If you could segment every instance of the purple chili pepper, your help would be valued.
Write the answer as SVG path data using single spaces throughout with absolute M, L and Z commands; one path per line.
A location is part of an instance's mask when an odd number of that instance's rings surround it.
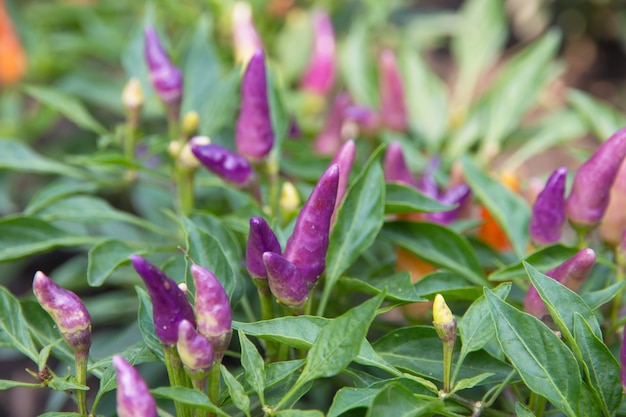
M 252 161 L 258 162 L 264 159 L 271 150 L 274 143 L 274 136 L 268 99 L 266 72 L 263 50 L 257 49 L 249 61 L 242 79 L 241 94 L 241 105 L 236 127 L 235 144 L 239 154 Z
M 232 311 L 228 297 L 222 285 L 211 271 L 193 263 L 191 270 L 196 289 L 195 300 L 195 304 L 198 332 L 204 336 L 210 341 L 214 351 L 216 361 L 220 360 L 229 345 L 232 333 Z
M 333 164 L 323 174 L 297 217 L 294 230 L 287 242 L 284 255 L 286 259 L 295 265 L 308 283 L 309 287 L 313 287 L 325 268 L 325 260 L 329 242 L 330 226 L 336 200 L 339 177 L 339 168 L 338 164 Z
M 305 90 L 321 95 L 327 94 L 332 88 L 335 77 L 335 38 L 331 20 L 326 12 L 322 10 L 317 10 L 312 13 L 314 34 L 313 43 L 313 51 L 310 58 L 308 66 L 301 80 L 301 87 Z
M 620 377 L 622 385 L 623 392 L 626 392 L 626 324 L 623 330 L 623 339 L 620 351 Z
M 281 249 L 279 241 L 273 231 L 263 217 L 252 217 L 250 220 L 250 226 L 246 249 L 246 262 L 247 268 L 251 276 L 257 280 L 267 280 L 267 274 L 263 260 L 263 253 L 268 252 L 281 253 Z
M 280 254 L 271 252 L 267 252 L 263 254 L 263 260 L 267 271 L 270 290 L 280 304 L 292 309 L 301 309 L 305 304 L 308 299 L 308 286 L 307 282 L 301 273 L 298 267 Z
M 339 179 L 335 204 L 335 212 L 341 204 L 344 196 L 346 192 L 351 171 L 355 159 L 356 151 L 356 146 L 354 140 L 349 140 L 342 145 L 342 146 L 336 154 L 330 165 L 337 164 L 339 167 Z
M 128 363 L 121 355 L 115 355 L 112 359 L 112 363 L 117 373 L 116 377 L 117 383 L 117 413 L 119 417 L 157 417 L 157 408 L 156 403 L 150 392 L 145 382 L 135 368 Z
M 427 196 L 433 199 L 439 199 L 440 190 L 435 178 L 435 174 L 440 164 L 440 159 L 437 155 L 430 158 L 427 167 L 422 174 L 417 184 L 417 189 Z
M 235 53 L 237 61 L 245 64 L 257 49 L 262 49 L 263 45 L 252 19 L 252 10 L 249 4 L 243 1 L 237 1 L 234 6 L 232 16 L 233 40 Z
M 252 166 L 245 158 L 230 150 L 221 146 L 214 144 L 207 144 L 193 138 L 190 143 L 192 152 L 201 163 L 209 170 L 217 175 L 224 180 L 239 187 L 244 188 L 250 185 L 254 179 L 254 172 Z
M 209 340 L 205 337 L 197 332 L 193 325 L 188 320 L 184 320 L 179 323 L 179 328 L 177 346 L 178 353 L 185 368 L 193 378 L 197 379 L 206 377 L 213 364 L 214 356 L 214 350 Z
M 425 218 L 435 223 L 446 225 L 451 223 L 457 219 L 465 201 L 467 200 L 471 193 L 471 190 L 469 186 L 465 184 L 461 184 L 451 188 L 442 194 L 438 199 L 441 204 L 452 205 L 458 204 L 458 207 L 448 211 L 443 212 L 427 213 L 425 214 Z
M 338 94 L 334 100 L 326 117 L 326 121 L 321 133 L 316 137 L 313 146 L 314 151 L 320 155 L 334 155 L 340 147 L 342 142 L 342 128 L 344 121 L 344 113 L 346 109 L 351 103 L 350 96 L 344 92 Z
M 386 151 L 384 162 L 384 174 L 386 182 L 398 182 L 417 188 L 417 182 L 407 165 L 402 148 L 399 142 L 395 141 L 389 144 Z
M 183 82 L 182 72 L 173 65 L 163 48 L 156 31 L 153 27 L 149 26 L 144 29 L 145 41 L 145 45 L 144 52 L 149 71 L 151 82 L 155 91 L 161 99 L 170 109 L 175 110 L 179 108 L 182 96 Z
M 529 228 L 530 236 L 535 244 L 540 245 L 546 245 L 558 242 L 561 237 L 562 229 L 566 219 L 565 212 L 565 187 L 567 174 L 567 170 L 564 166 L 554 171 L 548 180 L 542 192 L 538 195 L 533 207 Z
M 394 131 L 405 131 L 408 126 L 408 120 L 404 97 L 404 89 L 401 76 L 397 67 L 396 58 L 394 54 L 391 50 L 386 50 L 381 53 L 379 62 L 380 80 L 380 104 L 381 108 L 380 115 L 382 120 L 382 124 Z
M 355 105 L 351 105 L 344 111 L 344 117 L 346 120 L 355 122 L 364 132 L 369 133 L 376 131 L 378 129 L 380 122 L 378 113 L 374 110 L 365 106 Z
M 59 286 L 42 272 L 38 271 L 34 276 L 33 285 L 33 292 L 42 307 L 53 319 L 63 338 L 75 353 L 87 353 L 91 345 L 91 323 L 90 316 L 82 301 L 76 294 Z
M 186 319 L 195 325 L 195 320 L 193 311 L 184 292 L 180 289 L 175 281 L 168 277 L 165 273 L 142 257 L 138 255 L 132 255 L 130 258 L 133 267 L 143 280 L 146 286 L 153 305 L 153 317 L 155 328 L 155 334 L 163 344 L 171 346 L 176 344 L 178 337 L 178 327 L 181 321 Z
M 614 134 L 596 150 L 594 154 L 579 168 L 574 178 L 570 194 L 566 202 L 565 208 L 568 219 L 575 227 L 588 229 L 596 227 L 603 217 L 609 202 L 610 190 L 618 172 L 620 166 L 626 155 L 626 127 Z
M 560 265 L 548 271 L 545 275 L 550 277 L 556 280 L 570 289 L 577 292 L 582 284 L 587 278 L 595 263 L 596 257 L 595 252 L 591 249 L 587 248 L 579 251 L 571 258 L 567 260 Z M 534 286 L 530 286 L 524 300 L 524 307 L 525 311 L 540 318 L 548 314 L 548 310 L 543 302 Z

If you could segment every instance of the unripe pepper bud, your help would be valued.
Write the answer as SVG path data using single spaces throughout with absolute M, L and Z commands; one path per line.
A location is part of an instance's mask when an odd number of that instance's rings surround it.
M 195 135 L 198 129 L 200 121 L 199 114 L 195 111 L 189 111 L 183 116 L 182 121 L 182 131 L 185 137 L 185 138 L 189 138 Z
M 294 230 L 287 242 L 284 257 L 296 266 L 310 287 L 314 286 L 325 268 L 325 260 L 329 242 L 330 224 L 335 205 L 339 178 L 339 168 L 338 164 L 333 164 L 323 174 L 297 217 Z
M 328 113 L 327 114 L 325 124 L 320 134 L 315 139 L 313 145 L 314 151 L 319 155 L 334 155 L 340 147 L 342 142 L 342 126 L 344 122 L 344 113 L 351 103 L 350 96 L 344 92 L 338 94 L 334 100 Z
M 417 188 L 417 182 L 408 167 L 405 160 L 402 148 L 399 142 L 394 141 L 389 144 L 386 151 L 384 162 L 384 174 L 386 182 L 399 182 Z
M 444 342 L 456 339 L 457 324 L 456 319 L 447 305 L 444 298 L 441 294 L 436 294 L 433 304 L 433 324 L 438 335 Z
M 259 49 L 252 56 L 247 66 L 243 76 L 241 88 L 241 105 L 236 127 L 235 143 L 238 153 L 249 160 L 257 162 L 263 160 L 272 149 L 274 142 L 274 136 L 269 105 L 267 89 L 266 69 L 263 51 Z
M 401 76 L 397 67 L 396 58 L 394 54 L 391 50 L 386 50 L 381 53 L 379 61 L 380 83 L 380 104 L 381 108 L 380 113 L 382 124 L 394 131 L 405 131 L 408 126 L 408 120 L 404 97 L 404 89 Z
M 252 217 L 250 220 L 250 226 L 246 249 L 246 263 L 248 271 L 253 278 L 259 280 L 267 280 L 267 272 L 263 260 L 263 254 L 267 252 L 281 253 L 281 249 L 279 241 L 273 231 L 267 223 L 262 217 Z
M 198 322 L 197 328 L 198 332 L 208 339 L 213 347 L 216 361 L 221 360 L 223 354 L 229 345 L 232 334 L 232 311 L 228 297 L 224 289 L 219 281 L 211 271 L 193 263 L 191 270 L 196 289 L 195 300 L 196 317 Z
M 549 178 L 543 190 L 537 197 L 533 206 L 532 214 L 529 225 L 530 237 L 536 245 L 546 245 L 555 243 L 561 238 L 562 228 L 565 222 L 565 187 L 567 172 L 567 168 L 561 167 L 556 170 Z
M 133 266 L 136 271 L 143 280 L 146 286 L 152 302 L 153 308 L 153 319 L 155 327 L 155 334 L 164 345 L 171 346 L 176 344 L 178 337 L 178 326 L 182 320 L 187 320 L 195 324 L 194 314 L 185 294 L 177 285 L 175 281 L 168 277 L 165 273 L 142 257 L 138 255 L 132 255 L 130 259 Z
M 263 48 L 263 45 L 252 20 L 252 10 L 248 2 L 241 1 L 237 1 L 234 6 L 232 16 L 232 32 L 235 55 L 237 62 L 245 65 L 256 50 Z
M 268 252 L 263 254 L 263 259 L 267 273 L 270 290 L 279 303 L 289 308 L 297 310 L 303 308 L 308 298 L 308 286 L 306 281 L 300 272 L 298 267 L 278 253 Z
M 61 287 L 54 282 L 42 272 L 38 271 L 34 276 L 33 285 L 33 292 L 42 307 L 53 319 L 63 338 L 75 353 L 87 353 L 91 345 L 91 321 L 90 316 L 83 303 L 77 295 L 72 292 Z
M 190 142 L 191 150 L 198 160 L 209 170 L 217 175 L 224 180 L 239 187 L 244 188 L 252 184 L 255 176 L 252 167 L 245 158 L 230 150 L 221 146 L 214 144 L 203 144 L 194 137 Z
M 279 204 L 281 213 L 283 218 L 290 219 L 295 212 L 300 206 L 301 200 L 297 190 L 295 186 L 290 181 L 286 181 L 282 184 Z
M 116 377 L 117 383 L 117 413 L 119 417 L 157 417 L 157 408 L 156 403 L 150 392 L 145 382 L 135 368 L 128 363 L 122 356 L 116 355 L 112 357 L 112 363 L 117 373 Z
M 168 108 L 172 116 L 178 117 L 178 112 L 182 97 L 183 81 L 182 72 L 176 67 L 172 63 L 162 46 L 157 33 L 153 27 L 150 26 L 145 28 L 145 47 L 144 52 L 149 71 L 151 82 L 155 91 Z
M 617 175 L 620 166 L 626 155 L 626 127 L 614 134 L 596 150 L 594 154 L 579 168 L 574 178 L 570 194 L 566 202 L 566 214 L 573 226 L 583 229 L 590 229 L 596 227 L 601 220 L 609 203 L 610 190 Z
M 122 92 L 122 102 L 124 106 L 127 111 L 135 111 L 139 109 L 143 106 L 144 100 L 143 93 L 140 81 L 136 77 L 132 77 L 134 78 L 129 79 L 124 88 Z
M 313 51 L 309 60 L 308 66 L 301 80 L 301 86 L 304 90 L 321 95 L 327 94 L 332 88 L 335 77 L 335 38 L 331 20 L 326 12 L 318 9 L 312 14 L 314 35 L 313 40 Z
M 192 324 L 186 320 L 182 320 L 179 325 L 177 348 L 179 354 L 185 368 L 194 379 L 198 379 L 206 377 L 212 366 L 214 358 L 214 351 L 212 346 L 208 339 L 197 332 Z

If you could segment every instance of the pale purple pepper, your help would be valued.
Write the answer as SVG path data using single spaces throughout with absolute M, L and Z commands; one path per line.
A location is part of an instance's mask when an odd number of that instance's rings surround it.
M 75 353 L 87 353 L 91 345 L 91 323 L 90 316 L 83 303 L 77 295 L 72 292 L 61 287 L 54 282 L 42 272 L 38 271 L 34 276 L 33 285 L 33 292 L 42 307 L 53 319 L 63 338 Z
M 565 206 L 567 216 L 572 225 L 577 228 L 588 229 L 596 227 L 601 220 L 608 206 L 611 188 L 622 162 L 626 156 L 626 128 L 622 128 L 614 134 L 596 150 L 594 154 L 579 168 L 574 178 L 571 190 Z
M 342 128 L 344 121 L 344 114 L 346 109 L 350 106 L 351 102 L 350 96 L 343 91 L 336 96 L 326 117 L 326 121 L 321 133 L 316 137 L 313 144 L 313 148 L 316 153 L 320 155 L 334 155 L 340 147 L 342 143 Z
M 247 159 L 256 162 L 263 160 L 270 152 L 274 143 L 274 136 L 268 99 L 265 61 L 263 51 L 258 48 L 249 61 L 242 79 L 241 92 L 241 105 L 236 127 L 235 141 L 237 152 Z
M 301 309 L 305 304 L 308 299 L 308 286 L 307 282 L 301 273 L 298 267 L 280 254 L 271 252 L 267 252 L 263 254 L 263 259 L 268 275 L 268 282 L 270 290 L 280 304 L 292 309 Z
M 263 280 L 267 280 L 267 272 L 263 260 L 263 255 L 265 252 L 282 253 L 279 241 L 273 231 L 263 217 L 252 217 L 250 220 L 250 226 L 246 249 L 246 262 L 247 270 L 254 279 Z
M 157 408 L 156 403 L 149 391 L 148 387 L 136 369 L 132 366 L 121 356 L 115 355 L 112 359 L 112 363 L 117 373 L 116 377 L 117 383 L 117 392 L 116 396 L 117 402 L 117 413 L 119 417 L 157 417 Z
M 195 320 L 193 311 L 188 301 L 185 293 L 180 289 L 175 281 L 168 277 L 165 273 L 142 257 L 138 255 L 132 255 L 130 259 L 133 266 L 136 271 L 143 280 L 146 286 L 152 302 L 153 308 L 153 319 L 155 327 L 155 333 L 157 337 L 162 343 L 168 346 L 172 346 L 176 344 L 178 337 L 178 327 L 181 321 L 185 319 L 195 324 Z
M 239 187 L 244 188 L 250 185 L 254 179 L 254 170 L 248 161 L 240 155 L 228 149 L 216 144 L 204 144 L 194 140 L 195 138 L 190 141 L 192 152 L 195 156 L 202 164 L 206 168 L 217 175 L 224 180 Z
M 178 68 L 173 65 L 162 46 L 157 33 L 153 27 L 149 26 L 144 29 L 145 40 L 144 51 L 146 62 L 148 66 L 151 82 L 155 91 L 164 103 L 169 107 L 174 107 L 178 108 L 181 102 L 183 86 L 183 78 L 182 73 Z
M 335 204 L 335 212 L 341 204 L 344 196 L 346 192 L 351 171 L 355 159 L 356 151 L 356 146 L 354 140 L 347 140 L 342 146 L 336 154 L 330 165 L 337 164 L 339 167 L 339 178 L 337 190 L 337 194 Z
M 344 112 L 344 118 L 357 124 L 364 133 L 371 133 L 377 130 L 380 124 L 379 114 L 374 109 L 359 105 L 350 105 Z
M 213 365 L 214 357 L 214 350 L 209 340 L 204 336 L 198 333 L 192 324 L 188 320 L 183 320 L 179 325 L 177 348 L 178 353 L 185 368 L 193 378 L 205 378 Z
M 216 361 L 220 360 L 229 345 L 232 334 L 232 312 L 228 296 L 225 291 L 222 285 L 211 271 L 194 263 L 191 267 L 191 271 L 196 289 L 195 300 L 195 304 L 197 323 L 197 330 L 210 341 L 214 351 Z
M 399 182 L 413 187 L 417 187 L 417 182 L 408 167 L 405 160 L 402 148 L 399 142 L 394 141 L 389 144 L 386 151 L 384 162 L 384 174 L 386 182 Z
M 529 227 L 530 237 L 536 245 L 547 245 L 558 242 L 562 234 L 562 229 L 566 219 L 565 214 L 565 190 L 567 171 L 566 167 L 560 167 L 551 174 L 544 188 L 538 196 L 533 206 Z
M 321 95 L 325 95 L 332 89 L 335 78 L 336 67 L 335 60 L 335 55 L 336 45 L 332 23 L 327 13 L 322 10 L 317 10 L 312 13 L 314 35 L 313 40 L 313 50 L 306 70 L 300 82 L 302 89 Z
M 408 120 L 404 97 L 404 89 L 402 79 L 398 69 L 395 54 L 390 50 L 385 50 L 380 54 L 379 65 L 380 99 L 380 114 L 383 125 L 392 130 L 401 132 L 407 130 L 408 124 Z
M 585 248 L 576 253 L 573 257 L 567 260 L 560 265 L 548 271 L 545 275 L 553 278 L 573 291 L 577 292 L 590 273 L 595 263 L 596 257 L 595 252 L 589 248 Z M 530 286 L 524 300 L 524 307 L 525 311 L 539 318 L 548 314 L 548 310 L 543 302 L 534 286 Z
M 323 174 L 297 217 L 294 230 L 287 242 L 284 254 L 285 258 L 296 266 L 310 287 L 313 287 L 325 269 L 325 260 L 328 247 L 331 221 L 336 201 L 339 178 L 339 168 L 338 164 L 333 164 Z
M 440 164 L 440 158 L 437 156 L 432 156 L 426 168 L 422 174 L 417 184 L 417 189 L 425 195 L 433 199 L 439 200 L 440 194 L 440 190 L 435 178 L 435 174 Z
M 623 392 L 626 393 L 626 324 L 623 330 L 623 339 L 620 351 L 620 377 L 622 385 Z
M 235 54 L 238 62 L 246 63 L 256 50 L 263 47 L 260 37 L 254 25 L 251 6 L 246 2 L 242 1 L 237 1 L 234 6 L 232 17 L 233 41 Z
M 437 199 L 440 203 L 448 205 L 459 205 L 450 211 L 430 213 L 425 214 L 425 218 L 430 221 L 440 224 L 447 225 L 451 223 L 458 218 L 459 214 L 462 209 L 464 204 L 471 194 L 471 190 L 469 186 L 465 184 L 461 184 L 447 190 Z

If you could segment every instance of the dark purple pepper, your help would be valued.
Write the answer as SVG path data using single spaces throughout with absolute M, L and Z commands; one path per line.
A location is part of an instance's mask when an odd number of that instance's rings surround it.
M 267 274 L 263 260 L 263 253 L 267 252 L 271 252 L 280 254 L 282 252 L 279 241 L 273 231 L 263 217 L 252 217 L 250 220 L 250 226 L 246 249 L 246 262 L 247 268 L 251 276 L 256 279 L 263 280 L 267 280 Z
M 196 289 L 195 300 L 194 306 L 196 310 L 197 326 L 198 332 L 208 339 L 213 347 L 217 360 L 223 356 L 223 352 L 228 348 L 232 334 L 232 311 L 228 297 L 222 285 L 211 271 L 194 263 L 191 267 L 191 271 Z
M 308 66 L 303 76 L 300 84 L 303 89 L 320 95 L 326 95 L 332 88 L 335 77 L 335 38 L 331 20 L 326 12 L 322 10 L 315 10 L 312 15 L 314 32 L 313 43 L 313 51 L 310 58 Z
M 250 185 L 254 179 L 254 172 L 252 166 L 245 158 L 230 150 L 221 146 L 214 144 L 205 144 L 198 141 L 193 138 L 190 143 L 192 152 L 195 156 L 202 164 L 206 168 L 217 175 L 224 180 L 239 187 L 244 188 Z
M 133 267 L 143 280 L 146 286 L 152 302 L 153 308 L 153 317 L 155 328 L 155 334 L 163 344 L 171 346 L 176 344 L 178 337 L 178 326 L 182 320 L 187 320 L 195 325 L 194 313 L 190 305 L 184 292 L 180 289 L 175 281 L 168 277 L 165 273 L 142 257 L 138 255 L 132 255 L 130 258 Z
M 267 89 L 266 71 L 263 51 L 259 49 L 252 56 L 247 66 L 243 76 L 241 90 L 241 103 L 240 112 L 237 120 L 235 142 L 238 153 L 247 159 L 257 162 L 263 160 L 272 149 L 274 142 L 274 133 L 272 125 Z
M 394 54 L 391 50 L 386 50 L 381 53 L 379 62 L 380 82 L 380 98 L 381 108 L 380 113 L 382 124 L 394 131 L 405 131 L 408 126 L 408 119 L 404 96 L 404 89 L 401 76 L 397 67 L 396 58 Z
M 425 195 L 433 199 L 439 199 L 440 190 L 435 178 L 435 174 L 440 164 L 440 158 L 437 156 L 432 156 L 426 168 L 422 174 L 417 184 L 417 189 Z
M 338 164 L 333 164 L 323 174 L 297 217 L 294 230 L 287 242 L 284 255 L 290 262 L 296 265 L 310 287 L 314 286 L 318 279 L 325 269 L 325 260 L 328 247 L 331 221 L 336 201 L 339 178 L 339 168 Z
M 156 31 L 152 26 L 144 28 L 145 44 L 144 52 L 149 71 L 151 82 L 155 91 L 166 105 L 171 106 L 179 106 L 182 97 L 183 83 L 182 72 L 173 65 L 163 48 Z
M 417 182 L 408 167 L 405 160 L 402 148 L 399 142 L 394 141 L 389 144 L 386 151 L 384 162 L 384 174 L 386 182 L 399 182 L 413 187 L 417 187 Z
M 150 392 L 148 387 L 145 382 L 135 368 L 128 363 L 122 356 L 116 355 L 112 359 L 112 363 L 116 371 L 117 389 L 116 400 L 117 398 L 117 413 L 119 417 L 157 417 L 157 408 L 156 403 Z
M 268 275 L 268 282 L 270 290 L 280 304 L 292 309 L 301 309 L 305 304 L 308 299 L 308 286 L 307 282 L 300 272 L 299 268 L 280 254 L 271 252 L 267 252 L 263 254 L 263 259 Z
M 540 245 L 545 245 L 556 243 L 561 238 L 562 228 L 566 220 L 565 211 L 565 190 L 567 170 L 564 166 L 554 171 L 548 180 L 542 192 L 538 195 L 533 207 L 532 214 L 529 225 L 530 236 L 535 244 Z
M 201 378 L 206 377 L 213 364 L 214 358 L 214 350 L 209 340 L 204 336 L 198 333 L 192 324 L 184 319 L 179 325 L 179 332 L 177 346 L 177 350 L 184 366 L 192 377 L 196 378 Z
M 315 139 L 313 144 L 313 148 L 316 153 L 320 155 L 334 155 L 340 147 L 342 143 L 342 128 L 344 121 L 344 115 L 345 111 L 351 103 L 350 96 L 344 92 L 338 94 L 334 100 L 329 111 L 326 116 L 325 124 L 321 132 Z
M 471 190 L 469 186 L 465 184 L 460 184 L 444 192 L 438 199 L 440 203 L 448 205 L 459 205 L 450 211 L 430 213 L 425 214 L 425 218 L 433 222 L 446 225 L 451 223 L 458 218 L 459 214 L 462 209 L 465 202 L 471 194 Z
M 626 156 L 626 127 L 614 134 L 596 150 L 594 154 L 579 168 L 574 178 L 570 194 L 567 199 L 565 208 L 568 219 L 575 227 L 587 229 L 596 227 L 601 220 L 607 208 L 609 202 L 610 190 L 616 177 L 621 164 Z

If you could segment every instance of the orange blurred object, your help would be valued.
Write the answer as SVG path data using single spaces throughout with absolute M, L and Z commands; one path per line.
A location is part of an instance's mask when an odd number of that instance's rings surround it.
M 3 0 L 0 0 L 0 85 L 7 85 L 16 83 L 20 81 L 26 73 L 27 63 L 27 58 L 16 32 L 10 17 L 5 7 Z
M 510 250 L 512 247 L 508 237 L 498 223 L 487 209 L 481 205 L 480 208 L 480 218 L 484 220 L 478 231 L 478 238 L 494 249 L 500 251 Z M 514 192 L 520 194 L 520 189 L 519 180 L 516 174 L 512 172 L 504 172 L 499 175 L 500 182 Z

